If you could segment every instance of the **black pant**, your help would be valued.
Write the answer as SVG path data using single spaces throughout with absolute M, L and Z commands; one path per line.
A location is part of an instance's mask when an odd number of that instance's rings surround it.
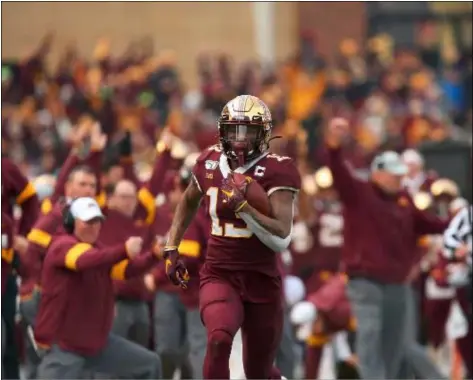
M 15 315 L 16 315 L 16 298 L 18 289 L 16 280 L 16 276 L 9 276 L 6 286 L 6 289 L 1 301 L 2 303 L 2 318 L 5 324 L 5 331 L 2 331 L 2 334 L 6 334 L 6 348 L 3 354 L 3 365 L 2 372 L 5 379 L 19 379 L 19 369 L 18 346 L 16 340 Z

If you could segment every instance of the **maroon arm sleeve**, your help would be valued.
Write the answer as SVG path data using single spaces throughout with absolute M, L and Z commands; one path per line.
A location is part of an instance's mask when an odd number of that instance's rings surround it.
M 442 234 L 449 224 L 449 220 L 441 219 L 427 212 L 422 211 L 413 206 L 414 218 L 414 227 L 416 234 L 421 235 L 419 236 L 430 234 Z
M 159 286 L 159 284 L 166 283 L 168 280 L 165 269 L 165 265 L 164 261 L 161 261 L 155 266 L 153 268 L 150 272 L 154 279 L 155 286 Z
M 62 166 L 57 178 L 56 184 L 53 195 L 51 197 L 50 201 L 54 204 L 60 197 L 64 195 L 65 185 L 68 179 L 69 175 L 75 167 L 79 164 L 80 160 L 78 156 L 75 153 L 71 152 Z
M 154 165 L 152 174 L 150 180 L 146 183 L 144 187 L 146 187 L 155 198 L 161 191 L 163 186 L 163 179 L 165 176 L 167 171 L 171 164 L 173 159 L 172 159 L 170 151 L 167 149 L 160 154 L 156 157 Z
M 18 231 L 20 235 L 25 236 L 29 232 L 36 221 L 39 214 L 40 208 L 40 204 L 36 195 L 35 195 L 30 198 L 20 205 L 22 209 L 22 216 L 19 225 Z
M 90 167 L 94 172 L 97 181 L 97 185 L 96 194 L 98 197 L 100 195 L 102 190 L 101 187 L 101 169 L 103 153 L 102 151 L 96 151 L 92 150 L 84 161 L 84 163 Z
M 112 247 L 102 248 L 96 248 L 89 244 L 75 241 L 61 242 L 57 241 L 51 246 L 51 251 L 56 252 L 55 257 L 55 261 L 56 265 L 61 266 L 74 271 L 83 271 L 91 268 L 104 267 L 111 267 L 127 257 L 125 245 L 123 244 L 116 245 Z
M 138 193 L 139 207 L 137 211 L 137 217 L 141 217 L 144 215 L 145 224 L 151 225 L 154 221 L 156 216 L 156 211 L 155 198 L 162 190 L 164 182 L 163 180 L 172 161 L 170 151 L 166 149 L 160 154 L 156 158 L 151 178 L 145 185 L 141 187 Z
M 60 207 L 57 203 L 54 209 L 46 215 L 42 215 L 37 221 L 27 236 L 28 246 L 26 251 L 22 258 L 22 264 L 27 276 L 36 276 L 39 278 L 41 274 L 42 263 L 47 250 L 50 245 L 58 227 L 62 222 L 62 214 L 55 208 Z
M 353 177 L 343 158 L 342 150 L 339 148 L 331 148 L 327 147 L 326 157 L 328 166 L 332 173 L 334 186 L 339 194 L 342 201 L 346 203 L 353 202 L 356 198 L 359 189 L 363 184 Z
M 20 275 L 24 278 L 34 278 L 39 279 L 41 275 L 41 271 L 43 259 L 46 251 L 43 247 L 31 242 L 29 242 L 26 250 L 24 254 L 21 258 L 21 270 Z
M 138 178 L 135 171 L 134 166 L 133 158 L 131 157 L 121 157 L 120 160 L 120 166 L 123 168 L 124 172 L 124 179 L 128 180 L 134 183 L 137 189 L 141 188 L 142 184 Z
M 156 255 L 151 252 L 147 252 L 140 255 L 129 261 L 125 271 L 125 278 L 129 278 L 141 275 L 147 272 L 151 269 L 157 264 L 161 261 L 156 257 Z
M 98 151 L 92 150 L 84 161 L 84 163 L 90 167 L 94 172 L 96 179 L 97 184 L 96 193 L 96 200 L 99 205 L 102 209 L 106 207 L 107 200 L 106 195 L 101 186 L 101 168 L 103 155 L 103 151 Z
M 22 216 L 20 221 L 18 230 L 19 234 L 25 236 L 29 231 L 36 221 L 39 213 L 40 207 L 39 201 L 33 184 L 21 173 L 18 167 L 7 159 L 1 159 L 6 160 L 5 165 L 2 165 L 2 169 L 6 171 L 6 177 L 11 183 L 11 187 L 13 190 L 16 204 L 20 206 L 22 210 Z

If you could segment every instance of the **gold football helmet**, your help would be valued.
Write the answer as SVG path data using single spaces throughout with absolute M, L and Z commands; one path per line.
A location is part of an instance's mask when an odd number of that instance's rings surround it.
M 262 154 L 268 148 L 272 127 L 272 119 L 271 114 L 266 104 L 257 97 L 249 95 L 240 95 L 228 102 L 223 109 L 218 120 L 218 126 L 220 142 L 225 153 L 230 160 L 236 160 L 240 166 Z

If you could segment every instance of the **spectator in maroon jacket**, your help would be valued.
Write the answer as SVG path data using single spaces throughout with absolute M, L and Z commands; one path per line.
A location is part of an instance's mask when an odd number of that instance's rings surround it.
M 154 322 L 156 351 L 160 356 L 162 361 L 164 378 L 172 378 L 174 371 L 180 367 L 182 377 L 186 378 L 184 373 L 191 369 L 191 377 L 195 379 L 202 378 L 207 341 L 206 332 L 201 320 L 199 308 L 199 271 L 204 261 L 210 229 L 210 221 L 206 214 L 206 206 L 201 206 L 185 234 L 179 249 L 190 275 L 190 280 L 185 290 L 175 286 L 168 280 L 164 261 L 160 262 L 153 270 L 146 280 L 149 290 L 155 292 L 154 313 Z M 167 233 L 172 221 L 172 215 L 191 179 L 190 169 L 183 168 L 179 173 L 173 173 L 172 186 L 168 195 L 168 202 L 159 209 L 161 217 L 157 220 L 156 233 Z
M 147 303 L 153 299 L 152 294 L 147 290 L 142 275 L 126 280 L 116 280 L 114 284 L 116 301 L 114 322 L 112 331 L 116 334 L 143 346 L 147 347 L 150 335 L 150 324 L 148 307 Z M 125 241 L 129 236 L 141 236 L 143 240 L 145 249 L 151 247 L 155 238 L 151 225 L 136 220 L 134 216 L 138 203 L 136 186 L 130 180 L 122 180 L 117 183 L 111 196 L 106 211 L 107 220 L 105 221 L 100 234 L 100 242 L 106 246 L 111 246 Z
M 44 356 L 39 369 L 40 378 L 79 378 L 86 368 L 97 372 L 143 379 L 158 379 L 161 371 L 159 356 L 138 345 L 111 333 L 113 320 L 115 296 L 112 279 L 123 279 L 141 275 L 159 260 L 159 251 L 155 249 L 141 254 L 143 241 L 141 237 L 129 237 L 125 242 L 105 247 L 97 242 L 100 232 L 104 216 L 97 202 L 92 197 L 83 197 L 74 200 L 65 211 L 64 218 L 65 234 L 56 237 L 48 249 L 42 275 L 43 292 L 34 332 L 34 337 Z
M 341 147 L 348 133 L 348 123 L 345 119 L 335 118 L 330 121 L 325 137 L 328 165 L 332 172 L 334 183 L 344 207 L 344 245 L 342 255 L 342 262 L 349 277 L 348 294 L 354 314 L 357 320 L 357 333 L 356 350 L 359 357 L 361 377 L 366 379 L 379 378 L 396 378 L 400 368 L 401 360 L 405 354 L 408 319 L 407 312 L 409 296 L 407 280 L 416 246 L 417 239 L 424 234 L 441 234 L 448 224 L 417 209 L 414 205 L 408 193 L 401 191 L 401 179 L 408 169 L 396 152 L 383 152 L 375 158 L 371 166 L 371 181 L 362 181 L 354 177 L 344 160 Z

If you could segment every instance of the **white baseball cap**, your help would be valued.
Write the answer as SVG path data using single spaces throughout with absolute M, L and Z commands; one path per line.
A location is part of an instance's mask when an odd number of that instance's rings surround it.
M 416 150 L 412 149 L 407 149 L 402 153 L 402 157 L 403 161 L 407 164 L 414 164 L 422 166 L 424 165 L 424 160 L 420 153 Z
M 374 158 L 371 164 L 371 171 L 375 171 L 379 170 L 381 171 L 385 171 L 392 174 L 402 176 L 407 174 L 408 170 L 407 166 L 403 161 L 400 155 L 393 151 L 385 151 Z
M 100 207 L 94 198 L 88 197 L 81 197 L 72 201 L 70 208 L 70 211 L 74 219 L 77 219 L 86 222 L 90 221 L 96 218 L 104 219 L 104 216 L 102 212 Z

